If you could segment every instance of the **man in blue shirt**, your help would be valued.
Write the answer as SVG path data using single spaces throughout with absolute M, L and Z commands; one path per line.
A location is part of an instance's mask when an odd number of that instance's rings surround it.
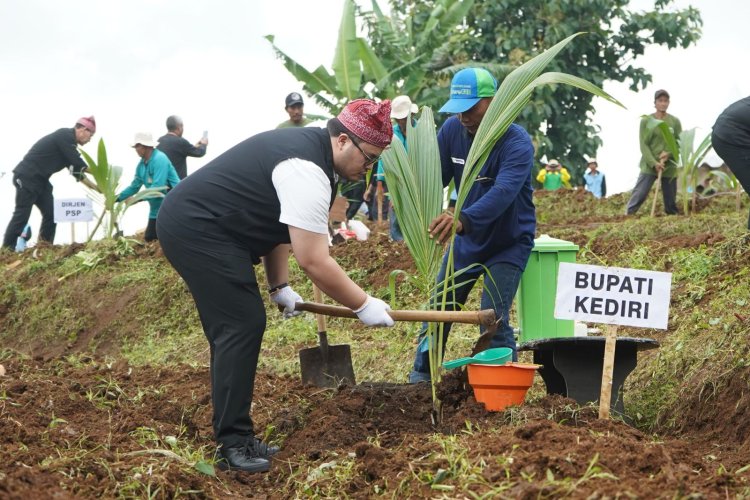
M 136 194 L 142 186 L 149 188 L 161 188 L 164 195 L 172 188 L 176 186 L 180 181 L 178 174 L 166 154 L 156 148 L 158 144 L 152 137 L 151 133 L 137 133 L 131 145 L 141 159 L 137 166 L 134 178 L 130 185 L 117 196 L 117 201 L 121 202 Z M 155 196 L 146 198 L 150 206 L 149 216 L 144 238 L 148 242 L 157 240 L 156 221 L 158 213 L 164 198 L 163 196 Z
M 493 308 L 499 321 L 497 331 L 491 340 L 490 347 L 508 347 L 513 349 L 513 360 L 517 359 L 513 330 L 508 321 L 510 308 L 534 243 L 536 220 L 532 196 L 531 172 L 534 160 L 534 149 L 528 132 L 514 123 L 497 142 L 472 187 L 460 213 L 454 250 L 454 267 L 458 270 L 474 265 L 461 274 L 457 282 L 465 283 L 447 295 L 448 307 L 455 308 L 463 305 L 477 280 L 484 274 L 484 288 L 481 300 L 481 309 Z M 439 112 L 455 113 L 441 128 L 438 134 L 443 180 L 443 184 L 447 186 L 452 178 L 459 189 L 465 163 L 475 135 L 497 89 L 497 83 L 488 71 L 478 68 L 467 68 L 456 73 L 451 84 L 450 99 Z M 424 326 L 412 371 L 409 376 L 410 384 L 430 380 L 429 357 L 429 339 Z M 444 213 L 433 220 L 429 228 L 431 236 L 441 243 L 449 238 L 453 220 L 452 214 Z M 444 280 L 447 254 L 438 278 L 439 283 Z M 451 324 L 445 324 L 444 340 L 446 342 Z M 442 296 L 442 290 L 438 290 L 438 297 Z
M 589 171 L 584 174 L 585 185 L 585 189 L 593 194 L 597 198 L 602 198 L 606 196 L 606 186 L 605 175 L 598 170 L 598 162 L 594 159 L 589 159 L 587 166 Z

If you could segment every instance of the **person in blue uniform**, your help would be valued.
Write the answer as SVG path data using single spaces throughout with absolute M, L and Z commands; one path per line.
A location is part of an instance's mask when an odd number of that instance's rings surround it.
M 507 347 L 513 349 L 513 360 L 517 359 L 515 338 L 508 318 L 511 305 L 533 246 L 536 223 L 535 208 L 533 204 L 531 178 L 534 159 L 534 149 L 528 133 L 520 126 L 513 124 L 496 143 L 473 185 L 460 213 L 454 249 L 454 269 L 459 270 L 474 265 L 460 276 L 460 282 L 466 282 L 448 295 L 449 308 L 458 308 L 464 304 L 477 280 L 484 275 L 484 286 L 481 299 L 481 309 L 495 309 L 498 320 L 497 330 L 490 343 L 490 347 Z M 440 127 L 438 138 L 444 187 L 454 180 L 456 188 L 460 188 L 463 169 L 477 130 L 497 90 L 496 80 L 486 69 L 467 68 L 458 72 L 452 80 L 449 100 L 439 111 L 455 114 Z M 430 380 L 429 351 L 429 338 L 424 324 L 408 382 L 416 383 Z M 453 214 L 443 213 L 432 221 L 429 227 L 430 235 L 440 243 L 447 241 L 452 230 Z M 438 277 L 438 283 L 444 281 L 447 258 L 447 253 Z M 448 338 L 451 324 L 445 324 L 444 343 Z M 442 297 L 440 286 L 436 297 Z

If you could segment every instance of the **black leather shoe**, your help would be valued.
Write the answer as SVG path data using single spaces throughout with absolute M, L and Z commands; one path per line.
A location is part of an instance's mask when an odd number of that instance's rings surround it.
M 279 447 L 268 444 L 255 437 L 254 437 L 249 440 L 248 447 L 253 449 L 258 456 L 269 459 L 274 455 L 280 451 Z
M 270 468 L 270 460 L 257 454 L 251 446 L 241 445 L 243 446 L 226 448 L 222 447 L 218 448 L 216 452 L 216 466 L 221 470 L 235 470 L 253 473 L 267 472 Z

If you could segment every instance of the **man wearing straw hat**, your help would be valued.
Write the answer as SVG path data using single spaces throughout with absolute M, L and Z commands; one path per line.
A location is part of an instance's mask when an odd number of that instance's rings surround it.
M 4 236 L 3 247 L 11 250 L 15 248 L 17 240 L 27 223 L 34 205 L 41 211 L 42 219 L 38 240 L 53 243 L 57 226 L 54 219 L 54 208 L 53 187 L 49 180 L 54 173 L 68 167 L 76 180 L 96 190 L 95 184 L 86 178 L 84 172 L 87 166 L 79 154 L 77 147 L 87 144 L 96 132 L 96 123 L 93 116 L 79 118 L 73 128 L 61 128 L 36 142 L 13 171 L 13 183 L 16 189 L 15 208 Z
M 141 158 L 137 166 L 134 178 L 130 185 L 117 196 L 117 201 L 123 201 L 136 194 L 143 185 L 147 188 L 162 188 L 162 192 L 165 196 L 168 190 L 176 186 L 180 181 L 178 174 L 166 154 L 155 148 L 159 145 L 153 138 L 151 134 L 146 132 L 138 132 L 130 146 L 135 149 L 137 155 Z M 154 196 L 146 199 L 150 206 L 148 220 L 144 238 L 146 242 L 157 240 L 156 221 L 159 210 L 164 198 L 163 196 Z
M 391 118 L 396 122 L 393 128 L 393 135 L 400 140 L 406 150 L 408 150 L 406 136 L 408 132 L 407 117 L 411 116 L 412 126 L 416 123 L 414 117 L 418 111 L 418 106 L 412 102 L 408 96 L 404 95 L 399 95 L 392 100 Z M 365 193 L 364 197 L 365 201 L 370 201 L 374 191 L 384 190 L 386 195 L 387 215 L 389 222 L 389 230 L 390 238 L 394 241 L 403 241 L 403 237 L 393 206 L 388 196 L 384 172 L 383 162 L 381 159 L 378 163 L 375 173 L 372 177 L 373 180 Z M 378 197 L 374 196 L 375 199 L 373 205 L 376 213 L 379 204 Z

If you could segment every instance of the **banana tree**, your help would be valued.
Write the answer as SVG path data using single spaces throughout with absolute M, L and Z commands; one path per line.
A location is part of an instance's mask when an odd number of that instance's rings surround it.
M 473 4 L 474 0 L 437 0 L 424 26 L 417 29 L 413 28 L 411 22 L 405 22 L 395 16 L 385 16 L 376 0 L 372 1 L 372 11 L 361 14 L 373 39 L 377 41 L 375 46 L 365 38 L 357 36 L 357 8 L 354 0 L 345 0 L 338 36 L 337 44 L 330 71 L 322 65 L 312 71 L 305 68 L 274 44 L 274 35 L 266 35 L 276 54 L 290 73 L 303 84 L 303 89 L 322 107 L 334 116 L 350 100 L 362 97 L 392 98 L 400 94 L 405 94 L 420 102 L 429 96 L 421 95 L 428 81 L 427 74 L 433 71 L 430 62 L 431 55 L 463 21 Z
M 697 189 L 699 173 L 699 168 L 705 157 L 710 151 L 712 147 L 711 140 L 711 135 L 709 132 L 695 150 L 694 148 L 695 128 L 681 131 L 679 142 L 679 159 L 676 164 L 679 170 L 679 181 L 683 196 L 683 213 L 688 214 L 688 206 L 690 199 L 692 202 L 692 212 L 696 210 Z M 688 193 L 692 193 L 691 197 Z
M 331 72 L 322 65 L 312 71 L 305 68 L 275 45 L 273 34 L 265 37 L 271 44 L 276 54 L 282 61 L 285 67 L 295 78 L 303 83 L 303 89 L 312 96 L 316 103 L 332 115 L 336 114 L 348 101 L 363 97 L 373 97 L 364 90 L 364 83 L 369 80 L 376 80 L 385 74 L 385 69 L 374 54 L 365 40 L 356 36 L 356 7 L 353 0 L 345 0 Z
M 448 254 L 445 284 L 442 288 L 442 298 L 437 303 L 447 304 L 449 291 L 460 285 L 456 283 L 462 271 L 454 268 L 455 231 L 460 212 L 480 170 L 488 158 L 495 144 L 504 134 L 529 101 L 534 90 L 539 86 L 561 84 L 571 85 L 601 97 L 615 104 L 622 106 L 618 101 L 600 88 L 585 80 L 568 74 L 553 72 L 542 73 L 544 69 L 566 45 L 581 33 L 571 36 L 528 61 L 510 73 L 503 81 L 486 112 L 474 139 L 466 162 L 458 192 L 453 218 L 453 229 Z M 407 213 L 402 211 L 407 207 L 403 202 L 400 208 L 397 201 L 405 198 L 399 191 L 409 192 L 410 186 L 405 185 L 405 180 L 399 180 L 395 178 L 388 183 L 400 225 L 403 221 L 419 221 L 421 233 L 426 233 L 426 227 L 434 214 L 426 213 Z M 430 358 L 435 414 L 440 415 L 435 387 L 440 381 L 443 344 L 441 339 L 432 337 L 430 341 Z M 419 142 L 409 143 L 408 157 L 420 160 L 424 156 L 427 162 L 436 160 L 437 143 L 428 141 L 428 151 L 421 151 Z M 384 155 L 386 178 L 395 171 L 394 164 L 403 162 L 404 154 L 397 141 L 393 141 L 392 150 Z M 432 119 L 431 114 L 422 113 L 418 127 L 427 127 L 422 123 Z M 430 204 L 412 203 L 410 208 L 415 210 L 422 206 L 431 206 Z M 411 252 L 409 240 L 411 231 L 407 229 L 404 235 Z M 435 174 L 419 172 L 419 175 L 431 176 Z M 395 156 L 399 159 L 397 163 L 391 160 Z M 437 187 L 437 196 L 442 191 Z
M 94 179 L 97 190 L 89 189 L 90 195 L 93 201 L 102 207 L 102 211 L 94 228 L 89 235 L 87 242 L 92 240 L 94 235 L 106 218 L 105 232 L 105 238 L 111 238 L 120 233 L 119 223 L 125 212 L 132 204 L 145 199 L 164 196 L 163 188 L 153 188 L 145 189 L 123 202 L 117 202 L 117 189 L 122 173 L 122 167 L 109 164 L 105 145 L 103 139 L 99 139 L 96 161 L 82 149 L 79 150 L 88 166 L 87 172 L 91 174 Z

